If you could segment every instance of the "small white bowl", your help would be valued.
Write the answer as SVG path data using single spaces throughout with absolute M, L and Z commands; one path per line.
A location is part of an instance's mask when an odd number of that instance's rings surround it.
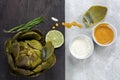
M 100 23 L 99 23 L 93 27 L 92 35 L 94 42 L 100 46 L 109 46 L 115 42 L 117 35 L 117 31 L 115 27 L 111 24 L 107 22 L 102 22 Z M 113 41 L 107 44 L 102 44 L 98 42 L 97 41 L 94 35 L 94 34 L 96 27 L 99 27 L 97 26 L 101 24 L 106 24 L 110 25 L 109 28 L 112 29 L 113 33 L 114 31 L 114 37 Z
M 69 49 L 72 55 L 73 56 L 78 59 L 85 59 L 89 57 L 93 54 L 94 49 L 94 45 L 92 39 L 89 37 L 85 35 L 80 35 L 76 37 L 70 42 L 69 47 Z M 84 40 L 89 41 L 91 48 L 89 54 L 88 52 L 86 56 L 80 56 L 76 55 L 76 53 L 72 51 L 71 47 L 73 42 L 76 40 L 78 40 L 79 39 L 86 39 Z

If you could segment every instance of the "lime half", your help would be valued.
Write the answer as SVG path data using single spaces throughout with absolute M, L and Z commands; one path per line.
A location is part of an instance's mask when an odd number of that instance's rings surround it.
M 46 35 L 46 42 L 51 41 L 54 47 L 54 48 L 58 48 L 58 47 L 62 46 L 62 45 L 64 42 L 64 37 L 62 33 L 60 31 L 56 30 L 53 30 L 49 31 Z

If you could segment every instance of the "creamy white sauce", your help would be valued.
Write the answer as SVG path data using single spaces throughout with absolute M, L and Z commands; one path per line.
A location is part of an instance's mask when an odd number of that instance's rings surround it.
M 88 56 L 89 52 L 90 54 L 91 48 L 92 47 L 90 41 L 88 39 L 84 38 L 78 38 L 76 39 L 71 43 L 70 50 L 74 57 L 75 56 L 77 58 L 86 58 L 84 57 Z

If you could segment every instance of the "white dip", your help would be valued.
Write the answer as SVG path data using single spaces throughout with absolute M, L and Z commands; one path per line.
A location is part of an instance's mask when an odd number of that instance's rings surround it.
M 70 46 L 70 50 L 73 56 L 80 59 L 86 58 L 90 53 L 92 49 L 92 46 L 90 40 L 84 37 L 77 37 L 79 38 L 75 38 L 72 42 Z

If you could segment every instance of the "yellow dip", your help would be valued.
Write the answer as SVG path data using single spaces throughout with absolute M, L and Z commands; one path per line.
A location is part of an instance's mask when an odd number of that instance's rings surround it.
M 114 34 L 113 30 L 109 27 L 110 25 L 106 23 L 102 23 L 104 24 L 99 24 L 95 29 L 94 35 L 97 42 L 101 44 L 108 44 L 112 42 L 114 38 Z

